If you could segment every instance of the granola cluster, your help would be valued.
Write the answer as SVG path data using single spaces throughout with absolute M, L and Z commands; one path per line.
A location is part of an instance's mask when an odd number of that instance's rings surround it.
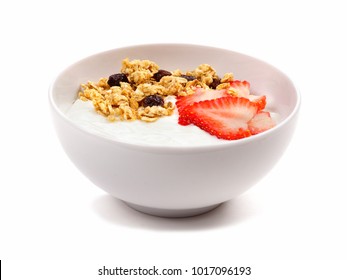
M 160 117 L 172 115 L 175 109 L 175 105 L 171 97 L 186 96 L 194 93 L 197 87 L 206 88 L 226 88 L 233 79 L 233 73 L 227 73 L 220 79 L 217 75 L 215 70 L 208 64 L 201 64 L 194 70 L 183 73 L 180 69 L 172 72 L 161 70 L 156 63 L 148 60 L 133 60 L 131 61 L 127 58 L 122 61 L 120 73 L 106 78 L 102 78 L 97 82 L 88 81 L 86 84 L 82 84 L 79 94 L 80 99 L 86 101 L 90 100 L 93 104 L 96 111 L 106 117 L 111 121 L 124 120 L 140 120 L 148 122 L 156 121 Z M 151 98 L 154 100 L 162 99 L 162 103 L 144 102 Z

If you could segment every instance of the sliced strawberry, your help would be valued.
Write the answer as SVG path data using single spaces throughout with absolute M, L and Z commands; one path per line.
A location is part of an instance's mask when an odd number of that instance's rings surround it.
M 262 112 L 258 112 L 248 123 L 248 127 L 249 129 L 253 136 L 254 135 L 260 133 L 269 129 L 275 126 L 275 122 L 271 117 L 271 116 L 269 112 L 261 111 Z
M 186 107 L 197 102 L 219 98 L 225 96 L 229 96 L 225 89 L 221 90 L 206 89 L 200 88 L 196 88 L 195 92 L 193 94 L 185 96 L 181 96 L 177 98 L 176 105 L 178 109 L 179 113 L 179 118 L 178 122 L 182 125 L 186 125 L 190 124 L 189 118 L 188 120 L 184 118 L 182 113 Z
M 211 100 L 207 100 L 192 104 L 183 111 L 183 117 L 190 120 L 188 121 L 205 131 L 221 139 L 233 140 L 251 136 L 251 132 L 248 128 L 248 123 L 256 114 L 258 110 L 257 105 L 251 102 L 248 99 L 240 97 L 229 96 Z
M 228 93 L 234 96 L 242 97 L 247 98 L 251 101 L 256 103 L 258 105 L 259 111 L 264 109 L 266 105 L 266 96 L 259 96 L 250 94 L 250 85 L 248 81 L 245 81 L 235 80 L 231 82 L 230 81 L 230 86 L 227 90 Z
M 189 118 L 188 118 L 186 113 L 185 115 L 185 110 L 183 110 L 179 115 L 178 120 L 178 124 L 183 125 L 181 126 L 186 126 L 190 124 L 191 124 L 191 122 Z
M 225 89 L 221 90 L 206 89 L 200 88 L 196 88 L 194 93 L 190 95 L 177 97 L 176 105 L 179 111 L 181 111 L 187 106 L 196 102 L 200 102 L 200 101 L 213 99 L 225 96 L 228 96 Z
M 240 97 L 248 97 L 248 96 L 250 93 L 250 85 L 248 81 L 245 81 L 235 80 L 231 82 L 230 83 L 230 87 L 228 88 L 228 92 L 233 95 Z
M 255 103 L 258 107 L 259 112 L 260 111 L 264 109 L 266 105 L 266 96 L 264 95 L 260 96 L 249 94 L 251 95 L 247 95 L 249 96 L 245 98 L 248 98 L 251 102 Z

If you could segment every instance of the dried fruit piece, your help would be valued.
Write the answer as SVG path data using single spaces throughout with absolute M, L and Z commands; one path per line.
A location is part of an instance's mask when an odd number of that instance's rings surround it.
M 181 75 L 181 77 L 186 79 L 188 81 L 192 81 L 198 78 L 194 77 L 196 76 L 186 75 Z
M 217 77 L 218 78 L 213 78 L 213 80 L 211 84 L 209 86 L 211 87 L 209 88 L 216 89 L 217 86 L 221 83 L 221 79 Z
M 153 75 L 153 78 L 158 82 L 160 81 L 162 77 L 167 76 L 171 76 L 172 74 L 171 72 L 161 69 L 159 70 L 158 71 L 158 72 Z
M 108 81 L 109 82 L 107 82 L 110 87 L 115 86 L 120 86 L 120 82 L 127 82 L 127 83 L 129 82 L 127 76 L 125 74 L 121 73 L 116 73 L 118 74 L 114 74 L 110 76 L 109 75 Z
M 162 106 L 164 105 L 164 101 L 162 97 L 158 95 L 148 95 L 150 96 L 146 96 L 142 101 L 142 106 L 144 107 L 151 106 L 149 107 L 156 106 Z

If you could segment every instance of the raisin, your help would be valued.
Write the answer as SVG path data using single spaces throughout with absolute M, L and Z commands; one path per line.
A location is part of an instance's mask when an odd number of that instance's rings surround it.
M 156 106 L 162 106 L 164 105 L 164 101 L 162 97 L 158 95 L 150 95 L 146 97 L 142 100 L 142 106 L 144 107 L 151 106 L 149 107 Z
M 127 76 L 125 74 L 121 73 L 116 73 L 118 74 L 114 74 L 110 76 L 108 80 L 108 84 L 110 87 L 115 86 L 120 86 L 120 82 L 127 82 L 127 83 L 129 82 Z
M 188 81 L 192 81 L 196 79 L 196 77 L 188 75 L 181 75 L 181 77 L 186 79 Z
M 213 78 L 213 80 L 211 84 L 210 83 L 210 88 L 215 89 L 216 89 L 216 88 L 220 83 L 220 78 L 216 77 L 218 78 Z
M 153 75 L 153 78 L 158 82 L 160 81 L 162 77 L 167 76 L 171 76 L 172 74 L 171 72 L 161 69 L 159 70 L 158 71 L 158 72 Z

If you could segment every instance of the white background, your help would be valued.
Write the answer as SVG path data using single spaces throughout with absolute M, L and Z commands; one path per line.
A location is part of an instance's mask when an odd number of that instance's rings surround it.
M 0 55 L 1 82 L 0 91 L 1 150 L 0 205 L 0 255 L 3 279 L 99 279 L 96 270 L 104 265 L 111 267 L 159 266 L 188 268 L 201 265 L 253 266 L 253 276 L 244 279 L 346 279 L 347 249 L 346 204 L 347 188 L 346 150 L 347 77 L 346 9 L 343 1 L 181 1 L 44 1 L 32 0 L 28 1 L 2 1 L 0 5 L 1 50 Z M 92 184 L 70 162 L 60 146 L 51 123 L 47 97 L 48 87 L 56 75 L 68 65 L 93 53 L 134 44 L 157 43 L 161 42 L 202 44 L 235 50 L 268 61 L 289 75 L 297 85 L 302 95 L 301 113 L 296 133 L 287 151 L 275 168 L 260 182 L 245 194 L 208 214 L 188 219 L 165 219 L 149 216 L 133 211 Z M 194 279 L 186 275 L 175 279 Z

